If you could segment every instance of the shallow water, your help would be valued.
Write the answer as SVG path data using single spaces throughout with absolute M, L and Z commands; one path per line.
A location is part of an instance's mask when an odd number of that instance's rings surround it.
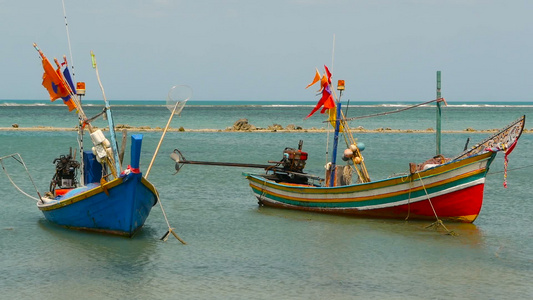
M 509 158 L 508 189 L 503 189 L 503 154 L 498 155 L 487 177 L 484 207 L 474 224 L 444 224 L 458 235 L 454 237 L 425 227 L 431 222 L 360 219 L 259 207 L 241 172 L 254 172 L 250 169 L 187 165 L 175 176 L 174 164 L 167 156 L 177 147 L 191 160 L 261 163 L 280 159 L 284 147 L 296 147 L 300 139 L 304 140 L 304 151 L 311 153 L 306 169 L 309 173 L 322 174 L 325 161 L 324 141 L 327 133 L 307 133 L 171 132 L 167 136 L 149 178 L 160 191 L 163 206 L 171 224 L 188 245 L 182 245 L 172 237 L 165 243 L 158 239 L 168 230 L 160 208 L 155 206 L 143 229 L 132 239 L 120 238 L 63 229 L 47 222 L 32 201 L 16 191 L 4 175 L 0 176 L 0 254 L 0 290 L 4 299 L 70 299 L 74 298 L 141 299 L 228 299 L 303 299 L 451 299 L 528 299 L 533 293 L 530 280 L 533 273 L 533 228 L 529 222 L 533 209 L 531 192 L 532 166 L 529 149 L 533 146 L 533 136 L 525 133 Z M 377 179 L 408 170 L 408 162 L 422 162 L 434 154 L 434 135 L 428 134 L 365 133 L 357 136 L 366 146 L 364 153 L 371 178 Z M 21 153 L 41 193 L 47 188 L 54 171 L 53 159 L 68 152 L 69 147 L 76 147 L 74 132 L 0 132 L 0 156 L 16 152 Z M 467 136 L 474 142 L 483 139 L 486 134 L 443 134 L 443 153 L 450 157 L 462 151 Z M 144 133 L 141 169 L 145 172 L 161 133 Z M 6 167 L 25 191 L 31 192 L 33 188 L 24 175 L 18 163 L 10 160 Z M 192 109 L 173 121 L 174 126 L 189 126 L 186 120 L 195 119 L 196 111 Z M 519 117 L 514 110 L 505 111 L 494 124 L 507 123 Z M 235 119 L 235 111 L 226 120 Z

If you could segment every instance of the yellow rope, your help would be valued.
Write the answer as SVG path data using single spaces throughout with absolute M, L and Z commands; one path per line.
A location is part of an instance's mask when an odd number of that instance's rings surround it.
M 410 177 L 409 175 L 409 186 L 408 203 L 408 210 L 407 215 L 405 219 L 406 222 L 409 219 L 410 215 L 410 201 L 412 188 L 414 187 L 413 178 L 412 174 Z
M 435 210 L 433 205 L 426 188 L 421 177 L 419 173 L 417 172 L 418 177 L 425 192 L 430 205 L 436 218 L 435 222 L 427 226 L 426 227 L 426 228 L 430 228 L 432 227 L 436 229 L 437 230 L 439 226 L 441 226 L 446 230 L 448 235 L 456 236 L 457 234 L 454 232 L 449 230 L 443 223 L 439 218 Z

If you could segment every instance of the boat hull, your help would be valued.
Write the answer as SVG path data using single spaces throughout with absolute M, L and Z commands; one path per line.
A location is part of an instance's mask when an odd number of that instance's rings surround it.
M 483 154 L 456 161 L 451 162 L 412 174 L 374 182 L 335 187 L 321 187 L 274 182 L 258 175 L 245 174 L 260 205 L 283 208 L 326 213 L 375 218 L 418 219 L 426 220 L 438 218 L 443 220 L 472 223 L 476 218 L 482 208 L 485 177 L 490 165 L 496 154 L 492 151 Z
M 38 207 L 43 213 L 46 219 L 54 223 L 68 228 L 106 233 L 131 237 L 143 226 L 152 208 L 158 202 L 158 194 L 155 188 L 150 182 L 143 178 L 141 173 L 131 173 L 125 176 L 117 178 L 102 185 L 92 187 L 76 189 L 68 193 L 58 201 L 52 201 L 48 203 L 38 203 Z

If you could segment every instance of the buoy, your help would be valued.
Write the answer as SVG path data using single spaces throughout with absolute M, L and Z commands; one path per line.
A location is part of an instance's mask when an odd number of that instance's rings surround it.
M 351 144 L 350 147 L 349 147 L 352 152 L 356 152 L 357 148 L 357 146 L 353 144 Z
M 353 160 L 355 164 L 360 164 L 362 161 L 363 160 L 359 157 L 355 157 Z
M 353 156 L 353 151 L 350 149 L 345 149 L 344 152 L 344 157 L 348 158 L 352 158 Z
M 365 150 L 365 144 L 361 142 L 357 144 L 357 147 L 361 152 Z

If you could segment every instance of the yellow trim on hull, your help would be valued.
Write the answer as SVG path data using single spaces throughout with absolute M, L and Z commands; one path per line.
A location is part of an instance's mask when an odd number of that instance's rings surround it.
M 90 197 L 98 194 L 117 186 L 123 182 L 123 178 L 117 178 L 108 182 L 102 186 L 98 186 L 94 188 L 81 193 L 70 198 L 64 199 L 59 202 L 52 205 L 46 206 L 37 206 L 42 211 L 47 211 L 56 209 L 78 202 L 86 199 Z
M 327 190 L 329 194 L 333 195 L 337 194 L 352 193 L 375 190 L 398 185 L 408 182 L 411 175 L 407 175 L 401 177 L 360 184 L 354 184 L 346 186 L 330 187 L 300 186 L 288 186 L 284 184 L 278 185 L 265 180 L 256 180 L 253 178 L 248 177 L 249 180 L 253 180 L 259 184 L 264 185 L 283 191 L 292 193 L 299 190 L 308 195 L 315 194 L 322 194 Z M 495 153 L 488 152 L 478 156 L 469 158 L 456 162 L 449 163 L 435 168 L 422 171 L 417 174 L 424 180 L 449 172 L 462 168 L 468 165 L 482 162 L 486 160 Z M 463 178 L 486 171 L 486 167 L 461 175 L 461 177 L 454 177 L 455 179 L 459 178 Z M 435 183 L 426 185 L 426 189 L 437 185 L 444 184 L 454 180 L 448 179 L 448 181 L 441 183 Z M 412 182 L 414 183 L 420 180 L 417 175 Z M 422 189 L 420 186 L 419 188 L 410 190 L 414 191 Z
M 81 201 L 90 197 L 98 194 L 115 187 L 119 185 L 123 182 L 123 178 L 120 177 L 106 183 L 102 186 L 98 186 L 94 188 L 81 193 L 70 198 L 64 199 L 57 203 L 51 205 L 43 206 L 37 206 L 41 211 L 45 211 L 54 210 L 77 202 Z M 156 197 L 156 202 L 159 201 L 159 195 L 153 184 L 143 177 L 141 177 L 141 183 L 151 191 Z
M 279 190 L 293 194 L 298 194 L 307 195 L 311 193 L 316 194 L 324 194 L 324 192 L 329 190 L 318 188 L 320 192 L 316 191 L 313 189 L 306 189 L 305 192 L 300 192 L 295 189 L 282 188 L 278 185 L 273 184 L 265 179 L 265 181 L 261 181 L 254 178 L 247 177 L 249 180 L 253 180 L 257 185 L 250 183 L 250 187 L 265 191 L 265 187 L 268 188 L 267 193 L 278 197 L 290 200 L 304 202 L 323 202 L 327 203 L 330 202 L 334 203 L 351 202 L 360 202 L 391 197 L 397 196 L 411 192 L 411 193 L 438 186 L 444 185 L 454 181 L 476 175 L 485 172 L 485 169 L 475 170 L 455 177 L 418 187 L 415 188 L 403 189 L 399 191 L 379 194 L 371 196 L 361 197 L 354 197 L 351 195 L 348 197 L 338 198 L 340 197 L 330 198 L 320 198 L 312 199 L 305 197 L 296 197 L 285 195 L 271 191 L 274 190 Z M 369 191 L 372 189 L 362 190 L 350 192 L 348 191 L 340 193 L 331 193 L 331 195 L 350 194 Z M 383 188 L 398 185 L 396 184 L 392 184 L 390 185 L 384 185 Z

